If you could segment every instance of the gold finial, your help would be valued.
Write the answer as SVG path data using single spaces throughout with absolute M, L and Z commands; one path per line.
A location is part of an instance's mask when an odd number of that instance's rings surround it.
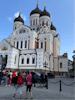
M 38 0 L 37 1 L 37 7 L 35 8 L 38 8 Z
M 44 7 L 46 7 L 46 0 L 44 3 Z
M 21 7 L 19 10 L 19 13 L 21 13 Z
M 38 4 L 38 0 L 37 1 L 37 6 Z

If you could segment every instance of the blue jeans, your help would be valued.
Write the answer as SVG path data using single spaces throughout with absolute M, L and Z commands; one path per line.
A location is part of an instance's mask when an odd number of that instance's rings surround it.
M 8 77 L 6 76 L 4 76 L 5 81 L 5 85 L 8 85 Z

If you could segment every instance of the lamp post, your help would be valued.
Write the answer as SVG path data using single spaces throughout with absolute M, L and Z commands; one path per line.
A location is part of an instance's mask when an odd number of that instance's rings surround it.
M 47 62 L 46 64 L 46 60 L 44 64 L 43 62 L 43 64 L 45 68 L 45 72 L 46 72 L 46 68 L 48 64 Z

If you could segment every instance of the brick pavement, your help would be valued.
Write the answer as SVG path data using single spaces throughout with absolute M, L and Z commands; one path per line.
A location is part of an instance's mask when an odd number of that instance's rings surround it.
M 73 79 L 61 78 L 63 79 L 59 78 L 54 78 L 56 79 L 50 79 L 50 80 L 48 83 L 49 85 L 47 90 L 45 87 L 41 88 L 37 88 L 41 85 L 40 84 L 36 84 L 36 87 L 32 87 L 32 91 L 34 99 L 35 100 L 61 100 L 59 99 L 63 100 L 67 100 L 65 99 L 70 100 L 74 100 L 74 85 L 70 86 L 66 86 L 62 84 L 62 90 L 60 93 L 59 88 L 59 83 L 54 84 L 53 85 L 50 81 L 55 82 L 61 79 L 61 80 L 67 84 L 73 83 L 75 81 Z M 13 95 L 14 91 L 14 87 L 12 86 L 8 87 L 7 85 L 7 87 L 1 86 L 0 89 L 0 100 L 7 100 L 5 99 L 9 100 L 13 100 L 11 98 Z M 22 87 L 23 96 L 23 100 L 24 100 L 24 99 L 26 96 L 26 91 L 25 93 L 26 89 L 26 87 L 24 84 Z M 16 96 L 16 100 L 19 100 L 20 96 L 19 90 L 18 89 Z M 29 96 L 30 99 L 30 94 L 28 94 Z

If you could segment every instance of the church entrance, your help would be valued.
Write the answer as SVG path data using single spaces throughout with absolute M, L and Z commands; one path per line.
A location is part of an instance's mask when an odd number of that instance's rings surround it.
M 7 59 L 8 55 L 5 55 L 4 59 L 2 55 L 0 57 L 0 63 L 3 71 L 6 67 L 7 63 Z

